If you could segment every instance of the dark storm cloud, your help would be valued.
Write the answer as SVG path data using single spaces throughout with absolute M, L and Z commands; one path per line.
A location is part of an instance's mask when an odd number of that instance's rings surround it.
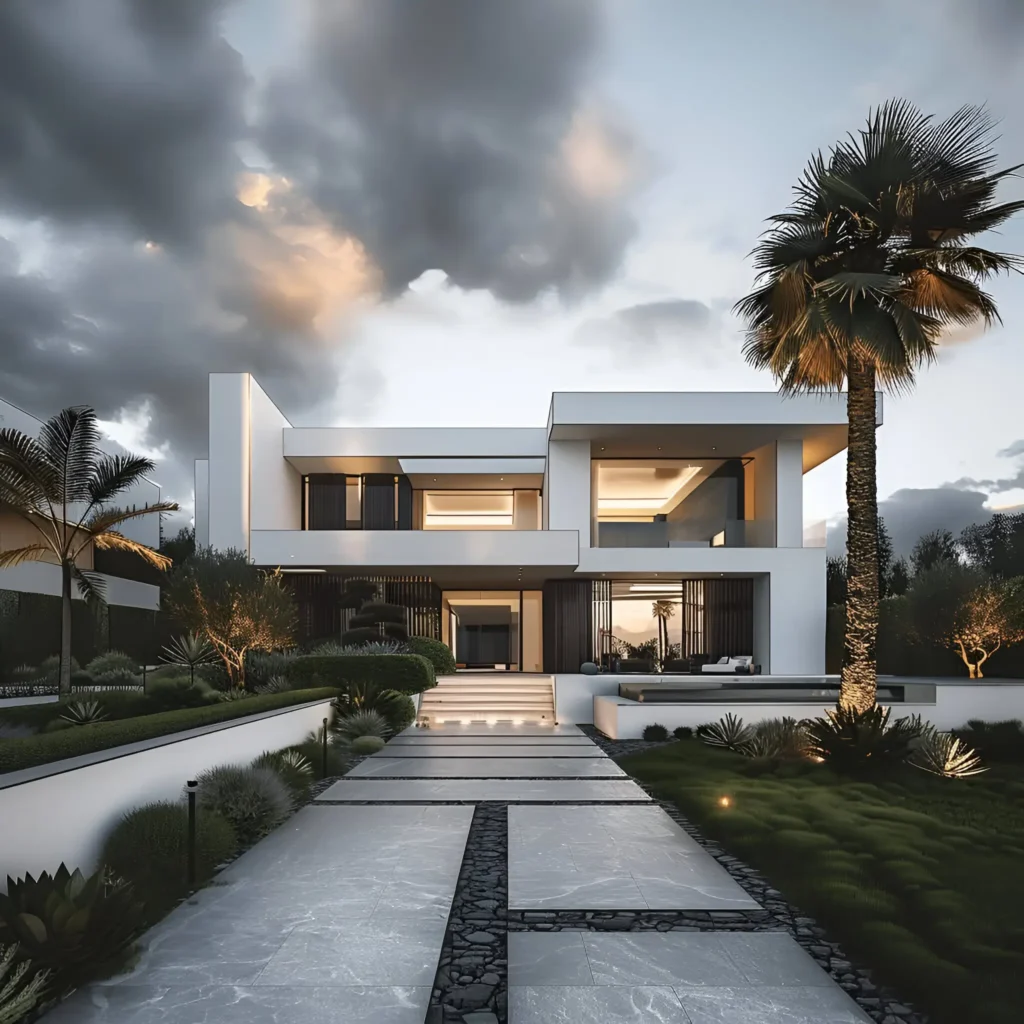
M 993 493 L 997 493 L 1024 488 L 1024 438 L 1014 442 L 1007 447 L 997 452 L 998 457 L 1017 460 L 1016 471 L 1011 475 L 998 478 L 981 480 L 972 478 L 961 478 L 948 486 L 967 489 L 976 488 L 983 488 Z
M 921 489 L 902 488 L 878 503 L 878 508 L 893 542 L 896 557 L 909 555 L 920 536 L 937 529 L 948 529 L 956 536 L 969 524 L 986 522 L 993 512 L 983 506 L 990 496 L 983 491 L 960 489 L 950 484 L 942 487 Z M 829 531 L 827 544 L 830 555 L 845 555 L 846 535 L 846 521 L 844 517 Z
M 6 0 L 0 6 L 0 206 L 28 215 L 81 224 L 108 220 L 160 241 L 191 239 L 209 220 L 227 216 L 234 204 L 232 180 L 238 164 L 232 145 L 245 131 L 242 107 L 246 77 L 241 58 L 220 36 L 218 19 L 225 2 L 213 0 Z
M 437 0 L 428 4 L 393 0 L 323 0 L 314 3 L 308 65 L 274 81 L 268 91 L 258 139 L 278 169 L 300 184 L 341 229 L 358 237 L 382 271 L 387 291 L 398 292 L 428 269 L 442 269 L 456 287 L 488 289 L 505 300 L 524 301 L 551 287 L 571 297 L 604 282 L 616 271 L 635 228 L 620 190 L 607 178 L 635 158 L 629 134 L 606 123 L 591 123 L 578 155 L 586 172 L 597 177 L 592 192 L 571 181 L 565 170 L 563 144 L 582 102 L 599 47 L 601 11 L 591 0 Z

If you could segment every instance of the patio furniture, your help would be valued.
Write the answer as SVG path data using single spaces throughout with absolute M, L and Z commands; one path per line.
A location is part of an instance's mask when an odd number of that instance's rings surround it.
M 654 674 L 654 664 L 652 660 L 648 659 L 622 659 L 619 663 L 618 672 L 621 674 Z
M 723 657 L 716 662 L 709 663 L 702 666 L 701 671 L 706 674 L 751 674 L 753 665 L 753 656 L 748 654 L 743 656 Z
M 664 662 L 662 670 L 663 674 L 691 674 L 691 664 L 689 659 L 685 658 L 679 658 L 677 659 L 668 659 Z

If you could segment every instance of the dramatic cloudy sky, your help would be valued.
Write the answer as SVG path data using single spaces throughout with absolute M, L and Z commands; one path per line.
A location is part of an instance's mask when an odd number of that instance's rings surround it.
M 773 382 L 743 365 L 732 304 L 753 282 L 747 255 L 767 215 L 783 207 L 808 155 L 861 125 L 871 105 L 899 94 L 940 115 L 966 102 L 986 102 L 1002 122 L 1001 159 L 1024 162 L 1024 4 L 1017 0 L 864 0 L 856 5 L 804 0 L 718 0 L 267 0 L 5 0 L 0 6 L 0 395 L 41 416 L 67 404 L 92 403 L 116 438 L 161 460 L 157 477 L 170 497 L 190 505 L 192 459 L 205 453 L 207 372 L 251 369 L 295 424 L 329 423 L 526 425 L 543 423 L 551 390 L 771 390 Z M 900 548 L 934 525 L 957 529 L 996 508 L 1024 502 L 1024 283 L 1018 278 L 993 285 L 1006 324 L 983 335 L 953 339 L 910 397 L 889 397 L 880 443 L 879 496 Z M 837 458 L 807 478 L 806 518 L 839 518 L 843 505 L 843 462 Z M 989 242 L 997 248 L 1024 253 L 1024 220 Z M 1005 196 L 1024 196 L 1024 182 L 1012 182 Z

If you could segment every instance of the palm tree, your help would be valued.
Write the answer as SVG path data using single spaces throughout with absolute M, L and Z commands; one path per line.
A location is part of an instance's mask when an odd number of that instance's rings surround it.
M 658 639 L 659 659 L 663 664 L 666 659 L 669 647 L 668 619 L 675 615 L 675 605 L 669 600 L 659 600 L 652 603 L 652 613 L 658 622 Z
M 847 390 L 848 430 L 847 504 L 848 514 L 846 619 L 840 705 L 857 710 L 873 708 L 877 696 L 875 655 L 879 592 L 876 474 L 876 386 L 908 392 L 918 368 L 934 359 L 937 344 L 949 326 L 999 321 L 996 304 L 979 286 L 988 276 L 1022 268 L 1021 258 L 972 246 L 971 237 L 998 226 L 1024 207 L 1024 202 L 994 204 L 998 184 L 1017 168 L 994 172 L 993 123 L 983 109 L 967 106 L 939 124 L 904 101 L 893 100 L 870 115 L 865 130 L 810 160 L 790 209 L 769 219 L 770 226 L 755 248 L 756 289 L 735 306 L 748 328 L 743 352 L 749 363 L 772 372 L 785 392 Z
M 142 509 L 122 510 L 108 504 L 155 468 L 152 460 L 128 455 L 107 455 L 100 450 L 95 412 L 88 408 L 68 408 L 44 423 L 36 439 L 13 429 L 0 429 L 0 509 L 18 516 L 30 524 L 38 536 L 36 542 L 17 549 L 0 552 L 0 568 L 8 568 L 30 561 L 57 562 L 62 570 L 62 618 L 59 689 L 61 695 L 70 694 L 71 658 L 72 580 L 89 605 L 102 605 L 106 586 L 101 575 L 79 566 L 79 559 L 93 547 L 133 552 L 157 568 L 166 569 L 171 560 L 145 545 L 129 539 L 116 529 L 121 523 L 146 515 L 178 510 L 175 502 L 158 502 Z

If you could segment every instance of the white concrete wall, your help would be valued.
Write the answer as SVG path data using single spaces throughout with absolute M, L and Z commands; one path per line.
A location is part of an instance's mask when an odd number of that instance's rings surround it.
M 779 440 L 776 445 L 776 542 L 779 547 L 795 548 L 803 546 L 803 442 L 799 440 Z
M 735 701 L 719 704 L 660 704 L 625 701 L 615 696 L 596 695 L 593 699 L 593 722 L 601 732 L 613 739 L 640 739 L 645 726 L 658 723 L 670 730 L 680 726 L 695 728 L 699 725 L 717 721 L 730 712 L 748 724 L 787 716 L 799 719 L 822 716 L 835 703 L 811 704 L 745 704 Z M 893 719 L 917 714 L 943 732 L 960 727 L 973 717 L 990 722 L 1009 719 L 1024 719 L 1024 684 L 938 684 L 935 704 L 898 704 L 892 706 Z M 906 682 L 927 683 L 928 679 L 908 678 Z
M 195 460 L 194 467 L 194 477 L 195 507 L 194 516 L 195 542 L 197 547 L 209 547 L 209 460 Z
M 287 428 L 283 436 L 284 453 L 286 457 L 366 457 L 401 457 L 426 459 L 463 458 L 497 459 L 543 457 L 546 452 L 546 430 L 542 428 L 461 428 L 432 427 L 410 428 L 327 427 L 323 428 Z
M 635 682 L 637 677 L 628 675 L 624 676 L 608 674 L 588 675 L 559 673 L 553 677 L 555 712 L 556 723 L 579 724 L 592 724 L 594 720 L 594 695 L 617 695 L 619 683 Z M 664 682 L 665 678 L 659 676 L 659 682 Z
M 40 562 L 28 562 L 12 568 L 0 569 L 0 589 L 28 593 L 33 593 L 60 597 L 62 593 L 62 577 L 60 567 L 56 564 Z M 160 610 L 160 587 L 106 574 L 100 574 L 106 585 L 106 599 L 108 604 L 152 610 Z M 72 599 L 82 599 L 76 584 Z
M 802 548 L 798 551 L 791 549 L 781 553 L 788 555 L 808 554 L 813 557 L 794 558 L 782 569 L 769 575 L 770 654 L 767 666 L 762 661 L 762 672 L 780 675 L 816 675 L 825 672 L 826 596 L 825 549 Z
M 753 577 L 753 650 L 754 664 L 760 665 L 763 674 L 768 674 L 772 671 L 771 664 L 771 579 L 769 574 L 761 574 Z
M 264 751 L 279 749 L 301 742 L 310 731 L 319 727 L 331 704 L 324 702 L 231 725 L 184 739 L 169 736 L 102 753 L 108 758 L 84 767 L 73 767 L 80 758 L 0 777 L 0 879 L 46 870 L 53 872 L 63 860 L 71 870 L 94 871 L 107 833 L 126 812 L 149 802 L 178 799 L 186 782 L 201 772 L 222 765 L 245 764 Z M 31 781 L 14 782 L 18 778 L 45 770 L 53 772 Z M 149 747 L 134 753 L 124 752 L 138 747 Z
M 283 430 L 292 426 L 255 380 L 250 381 L 250 530 L 301 529 L 301 477 L 298 471 L 285 460 L 283 450 Z
M 581 548 L 589 548 L 591 540 L 591 446 L 589 441 L 551 441 L 548 448 L 548 475 L 547 484 L 548 530 L 575 530 L 579 532 Z
M 488 565 L 510 567 L 541 566 L 565 573 L 573 571 L 579 559 L 579 539 L 576 531 L 452 530 L 368 531 L 358 530 L 278 531 L 255 531 L 251 532 L 251 556 L 259 566 L 308 567 L 340 566 L 412 568 L 425 573 L 436 567 Z
M 209 379 L 209 544 L 219 550 L 235 549 L 249 551 L 250 511 L 250 375 L 246 373 L 211 373 Z

